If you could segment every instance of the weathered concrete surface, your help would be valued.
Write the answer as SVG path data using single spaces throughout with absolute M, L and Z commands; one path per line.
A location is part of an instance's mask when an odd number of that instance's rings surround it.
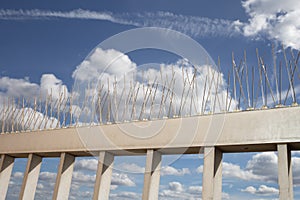
M 300 149 L 300 107 L 288 107 L 268 110 L 249 111 L 182 118 L 159 120 L 147 122 L 136 122 L 88 127 L 70 128 L 42 131 L 6 134 L 0 135 L 0 154 L 6 154 L 18 157 L 25 156 L 29 153 L 33 153 L 43 156 L 59 156 L 61 152 L 65 152 L 75 155 L 87 155 L 93 151 L 109 151 L 115 154 L 146 153 L 147 149 L 156 149 L 163 153 L 182 153 L 186 151 L 190 153 L 197 153 L 203 146 L 215 146 L 224 152 L 259 151 L 277 150 L 277 143 L 288 143 L 293 148 Z
M 279 195 L 279 199 L 282 200 L 293 200 L 293 179 L 292 170 L 291 153 L 289 148 L 287 144 L 278 144 L 278 175 Z
M 27 165 L 24 174 L 23 181 L 20 192 L 19 199 L 26 200 L 33 200 L 34 198 L 37 185 L 40 172 L 40 170 L 42 162 L 42 158 L 33 154 L 29 154 L 27 162 Z
M 148 150 L 147 153 L 146 164 L 144 176 L 144 185 L 142 197 L 143 200 L 154 200 L 158 199 L 159 193 L 160 174 L 162 155 L 161 157 L 161 153 L 158 152 L 153 150 Z
M 1 155 L 0 166 L 0 200 L 5 200 L 9 184 L 9 182 L 11 175 L 14 164 L 14 158 L 7 155 Z
M 100 152 L 99 155 L 97 170 L 96 178 L 94 187 L 93 200 L 108 200 L 110 191 L 112 174 L 113 169 L 114 155 L 111 154 L 107 152 Z
M 55 185 L 52 199 L 55 200 L 68 199 L 71 186 L 71 183 L 73 171 L 74 167 L 75 157 L 69 154 L 65 153 L 61 153 L 59 167 L 58 165 L 58 170 L 56 178 L 56 182 Z
M 202 186 L 203 188 L 202 193 L 202 197 L 203 199 L 212 200 L 221 200 L 222 198 L 222 152 L 218 149 L 214 147 L 205 147 L 204 152 L 204 158 L 203 175 Z

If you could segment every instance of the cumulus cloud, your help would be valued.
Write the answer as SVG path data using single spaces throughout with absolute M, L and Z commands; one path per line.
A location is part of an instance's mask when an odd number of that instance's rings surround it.
M 56 173 L 48 172 L 40 172 L 39 178 L 36 190 L 35 197 L 37 199 L 43 199 L 48 200 L 52 199 L 52 195 L 54 188 Z M 9 188 L 6 199 L 18 199 L 24 175 L 23 172 L 19 172 L 17 171 L 12 174 L 10 183 Z
M 101 112 L 102 121 L 129 121 L 137 119 L 150 118 L 161 118 L 165 116 L 172 117 L 175 115 L 192 115 L 210 111 L 214 108 L 216 112 L 221 110 L 225 110 L 225 102 L 231 102 L 230 109 L 237 103 L 232 99 L 230 93 L 227 93 L 227 85 L 223 75 L 210 65 L 194 66 L 186 59 L 181 59 L 173 64 L 159 64 L 159 67 L 149 67 L 145 69 L 138 68 L 134 62 L 126 55 L 116 50 L 111 49 L 105 50 L 98 47 L 92 52 L 90 56 L 79 65 L 72 75 L 75 80 L 75 91 L 78 95 L 76 102 L 94 102 L 94 104 L 86 104 L 82 103 L 81 109 L 85 111 L 81 118 L 92 121 L 91 114 L 95 110 L 99 111 L 98 107 L 102 107 Z M 216 106 L 212 105 L 216 102 Z M 96 106 L 97 101 L 99 105 Z
M 8 104 L 12 104 L 12 100 L 9 100 L 9 102 L 5 102 L 1 104 L 0 105 L 0 110 L 3 114 L 1 119 L 0 122 L 1 131 L 4 132 L 18 131 L 31 130 L 47 129 L 52 128 L 60 127 L 60 123 L 55 117 L 47 116 L 33 108 L 27 106 L 22 108 L 17 105 L 10 105 Z
M 113 173 L 112 178 L 111 184 L 114 185 L 124 186 L 128 186 L 131 187 L 136 186 L 135 182 L 126 174 L 122 173 Z
M 39 176 L 39 180 L 49 182 L 53 182 L 56 178 L 56 173 L 44 171 L 45 172 L 41 172 Z
M 233 164 L 231 163 L 223 162 L 223 173 L 224 177 L 232 178 L 236 178 L 244 180 L 261 180 L 261 177 L 253 173 L 252 172 L 251 170 L 247 170 L 241 169 L 242 168 L 238 165 Z
M 248 186 L 247 188 L 241 190 L 242 192 L 246 192 L 252 194 L 263 196 L 268 196 L 277 195 L 279 194 L 279 190 L 278 189 L 273 187 L 269 187 L 265 185 L 260 185 L 259 188 L 256 188 L 252 186 Z
M 88 184 L 88 183 L 92 185 L 94 183 L 96 175 L 94 174 L 92 175 L 85 173 L 77 171 L 74 171 L 73 173 L 72 180 L 73 184 L 76 183 L 81 183 Z
M 189 186 L 188 188 L 188 192 L 192 194 L 200 194 L 202 191 L 202 186 Z
M 94 159 L 79 159 L 81 160 L 76 160 L 75 162 L 74 169 L 77 170 L 85 170 L 96 171 L 97 169 L 98 164 L 98 160 Z
M 76 199 L 80 199 L 91 198 L 93 193 L 93 189 L 96 177 L 97 160 L 95 159 L 83 159 L 75 162 L 75 166 L 72 178 L 72 185 L 70 194 L 71 198 Z M 120 186 L 127 187 L 134 187 L 136 186 L 135 182 L 132 177 L 127 174 L 123 173 L 119 173 L 113 172 L 112 175 L 111 186 L 111 190 L 113 191 L 120 187 Z M 112 199 L 119 199 L 126 196 L 126 193 L 118 192 L 115 196 L 112 191 L 111 195 L 111 196 L 115 198 Z M 139 194 L 133 193 L 138 196 L 139 196 Z M 128 199 L 130 195 L 128 193 Z
M 168 185 L 164 186 L 161 187 L 165 188 L 161 190 L 159 194 L 159 199 L 168 200 L 172 200 L 176 199 L 181 200 L 201 200 L 202 188 L 201 186 L 192 185 L 190 186 L 183 185 L 183 184 L 177 181 L 171 181 L 173 182 L 169 182 Z M 222 195 L 222 199 L 227 200 L 225 199 L 230 199 L 229 196 L 229 194 L 223 192 Z
M 43 97 L 50 94 L 52 90 L 52 98 L 57 99 L 59 98 L 60 94 L 65 92 L 64 96 L 68 95 L 68 90 L 66 86 L 61 82 L 63 81 L 59 79 L 53 74 L 43 74 L 40 81 L 40 84 L 29 82 L 31 81 L 27 78 L 19 79 L 7 77 L 0 77 L 0 97 L 12 97 L 19 98 L 17 97 L 31 98 L 38 97 L 40 94 Z
M 222 171 L 224 178 L 230 178 L 248 181 L 257 181 L 262 182 L 277 183 L 278 179 L 278 157 L 276 153 L 272 152 L 261 152 L 263 153 L 258 153 L 252 156 L 252 157 L 247 163 L 246 167 L 242 168 L 237 164 L 227 162 L 223 162 L 223 167 Z M 300 157 L 294 156 L 292 159 L 293 177 L 294 185 L 300 185 Z M 203 173 L 203 165 L 200 165 L 196 170 L 197 173 Z
M 55 110 L 59 102 L 63 105 L 69 96 L 67 87 L 62 82 L 62 81 L 52 74 L 44 74 L 41 78 L 40 84 L 30 82 L 28 78 L 20 79 L 5 77 L 0 77 L 0 109 L 3 114 L 0 121 L 0 125 L 4 132 L 7 131 L 33 130 L 42 129 L 55 128 L 61 126 L 60 121 L 51 115 L 57 110 Z M 44 112 L 49 112 L 46 116 Z M 51 102 L 48 101 L 50 96 Z M 48 106 L 48 110 L 46 110 L 46 106 Z M 52 107 L 51 112 L 49 107 Z
M 40 91 L 42 95 L 44 98 L 48 95 L 51 95 L 51 98 L 54 99 L 65 99 L 69 96 L 67 86 L 63 84 L 62 80 L 58 79 L 54 74 L 43 74 L 40 81 Z
M 98 164 L 98 160 L 96 159 L 81 159 L 75 161 L 74 171 L 73 175 L 73 179 L 78 182 L 83 181 L 89 182 L 91 183 L 95 181 L 95 175 L 97 168 Z M 124 173 L 113 172 L 112 177 L 111 185 L 113 185 L 113 187 L 122 186 L 127 186 L 131 187 L 135 186 L 135 183 L 132 177 L 128 176 L 128 174 Z M 134 164 L 126 164 L 124 163 L 119 166 L 126 167 L 140 167 Z M 91 175 L 91 171 L 93 175 Z
M 169 185 L 169 189 L 175 192 L 182 192 L 183 191 L 183 187 L 181 183 L 177 182 L 170 182 Z
M 203 173 L 203 165 L 199 165 L 201 166 L 197 167 L 196 172 L 199 173 Z
M 115 76 L 119 77 L 136 69 L 136 64 L 130 60 L 128 56 L 116 50 L 112 49 L 104 50 L 100 48 L 96 48 L 92 54 L 85 60 L 79 65 L 72 75 L 75 80 L 82 81 L 96 81 L 102 79 L 102 76 L 105 76 L 106 74 Z
M 132 173 L 143 173 L 145 172 L 145 168 L 138 165 L 134 163 L 123 163 L 119 164 L 117 167 L 116 165 L 116 169 L 118 169 L 118 170 L 127 172 Z
M 244 169 L 239 166 L 240 165 L 224 162 L 223 163 L 223 176 L 227 178 L 232 178 L 244 180 L 249 181 L 260 181 L 273 182 L 277 182 L 277 155 L 273 152 L 262 152 L 264 153 L 259 153 L 254 155 L 247 163 L 246 167 Z
M 18 179 L 23 178 L 23 173 L 21 172 L 15 172 L 14 174 L 13 172 L 13 177 Z
M 277 155 L 273 152 L 262 152 L 264 153 L 260 153 L 253 156 L 251 160 L 248 161 L 246 168 L 247 170 L 260 177 L 261 177 L 261 179 L 266 181 L 277 182 L 277 173 L 278 169 L 277 166 L 278 160 Z
M 181 176 L 189 174 L 191 174 L 190 170 L 187 168 L 177 169 L 171 166 L 163 166 L 161 169 L 161 176 L 173 175 L 174 176 Z
M 300 49 L 300 22 L 299 18 L 300 12 L 300 2 L 297 0 L 279 0 L 275 1 L 269 0 L 246 0 L 241 3 L 246 12 L 250 17 L 249 22 L 245 24 L 243 28 L 243 32 L 245 36 L 249 36 L 256 37 L 265 36 L 272 40 L 278 41 L 283 44 L 287 47 L 291 47 L 295 49 Z
M 5 97 L 3 96 L 10 97 L 22 97 L 22 96 L 27 98 L 35 96 L 39 94 L 39 85 L 35 83 L 31 83 L 28 78 L 20 79 L 11 78 L 7 77 L 0 77 L 0 96 Z
M 193 194 L 189 194 L 186 188 L 179 182 L 173 181 L 175 182 L 169 182 L 168 184 L 168 188 L 161 191 L 159 194 L 160 199 L 202 199 L 200 198 L 201 194 L 201 191 L 195 190 L 195 188 L 193 188 L 191 189 L 195 192 Z

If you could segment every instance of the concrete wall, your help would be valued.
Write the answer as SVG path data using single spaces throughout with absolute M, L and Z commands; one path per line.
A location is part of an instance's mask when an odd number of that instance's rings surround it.
M 20 199 L 33 199 L 40 168 L 42 157 L 60 157 L 60 161 L 53 199 L 67 199 L 69 195 L 75 156 L 83 156 L 94 155 L 99 156 L 99 160 L 93 199 L 108 199 L 109 194 L 114 155 L 147 154 L 146 169 L 144 181 L 143 199 L 157 199 L 159 187 L 161 155 L 166 154 L 197 153 L 204 153 L 203 192 L 202 199 L 221 199 L 222 187 L 222 156 L 224 152 L 278 151 L 278 180 L 281 200 L 293 199 L 293 190 L 291 158 L 291 149 L 300 150 L 300 107 L 289 107 L 276 109 L 240 112 L 172 119 L 106 125 L 87 127 L 75 127 L 63 129 L 5 134 L 0 135 L 0 152 L 1 156 L 0 169 L 0 199 L 5 199 L 9 180 L 14 162 L 14 157 L 29 157 L 20 194 Z

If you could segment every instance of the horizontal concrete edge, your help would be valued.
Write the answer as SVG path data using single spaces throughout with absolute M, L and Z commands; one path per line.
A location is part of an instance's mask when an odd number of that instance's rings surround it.
M 300 107 L 287 107 L 275 109 L 227 113 L 213 115 L 197 116 L 184 118 L 166 119 L 153 121 L 137 122 L 86 127 L 76 127 L 51 130 L 4 134 L 0 135 L 0 154 L 8 154 L 17 157 L 25 156 L 29 153 L 35 153 L 42 156 L 57 156 L 61 152 L 66 152 L 80 156 L 89 156 L 98 151 L 109 151 L 118 155 L 122 155 L 145 154 L 147 149 L 156 149 L 166 154 L 189 153 L 200 153 L 203 146 L 218 146 L 222 151 L 232 152 L 271 151 L 276 150 L 276 143 L 289 143 L 295 150 L 300 149 Z

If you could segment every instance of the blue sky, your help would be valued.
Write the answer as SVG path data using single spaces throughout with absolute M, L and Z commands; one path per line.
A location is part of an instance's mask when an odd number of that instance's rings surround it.
M 88 54 L 100 43 L 110 37 L 121 32 L 135 28 L 148 27 L 155 27 L 168 28 L 184 33 L 203 46 L 216 64 L 219 56 L 221 61 L 221 72 L 226 76 L 231 67 L 231 56 L 233 51 L 238 61 L 243 58 L 244 49 L 248 52 L 248 66 L 256 66 L 257 62 L 255 50 L 257 48 L 266 63 L 272 64 L 272 45 L 274 45 L 278 58 L 282 58 L 281 45 L 288 50 L 292 50 L 296 54 L 300 47 L 300 21 L 297 17 L 300 13 L 300 5 L 298 0 L 279 1 L 273 2 L 269 0 L 232 0 L 228 1 L 216 0 L 204 1 L 192 0 L 185 2 L 177 0 L 153 1 L 135 1 L 131 0 L 115 1 L 85 1 L 81 0 L 71 1 L 6 1 L 0 0 L 0 96 L 13 96 L 23 87 L 24 93 L 33 94 L 38 90 L 47 89 L 53 87 L 66 88 L 71 92 L 74 82 L 73 73 L 83 62 Z M 229 154 L 224 155 L 223 190 L 225 199 L 278 199 L 278 190 L 276 168 L 277 156 L 275 152 L 261 153 Z M 200 199 L 201 195 L 202 171 L 203 159 L 198 155 L 189 155 L 181 158 L 174 162 L 168 162 L 168 156 L 163 157 L 163 167 L 160 186 L 160 199 Z M 129 173 L 133 170 L 142 172 L 146 158 L 142 156 L 137 158 L 117 157 L 116 160 L 111 193 L 111 199 L 141 199 L 143 179 L 143 173 Z M 72 199 L 91 199 L 92 184 L 95 172 L 95 160 L 78 158 L 76 161 L 71 192 Z M 173 65 L 181 58 L 169 52 L 163 52 L 159 50 L 144 49 L 128 53 L 130 66 L 134 65 L 138 67 L 150 63 Z M 43 165 L 38 187 L 37 198 L 41 198 L 47 194 L 51 194 L 58 162 L 58 159 L 46 159 L 47 164 Z M 26 163 L 26 159 L 17 159 L 10 186 L 8 199 L 15 199 L 12 192 L 18 190 Z M 298 153 L 294 153 L 295 198 L 299 198 L 300 170 L 300 158 Z M 269 166 L 264 169 L 260 166 Z

